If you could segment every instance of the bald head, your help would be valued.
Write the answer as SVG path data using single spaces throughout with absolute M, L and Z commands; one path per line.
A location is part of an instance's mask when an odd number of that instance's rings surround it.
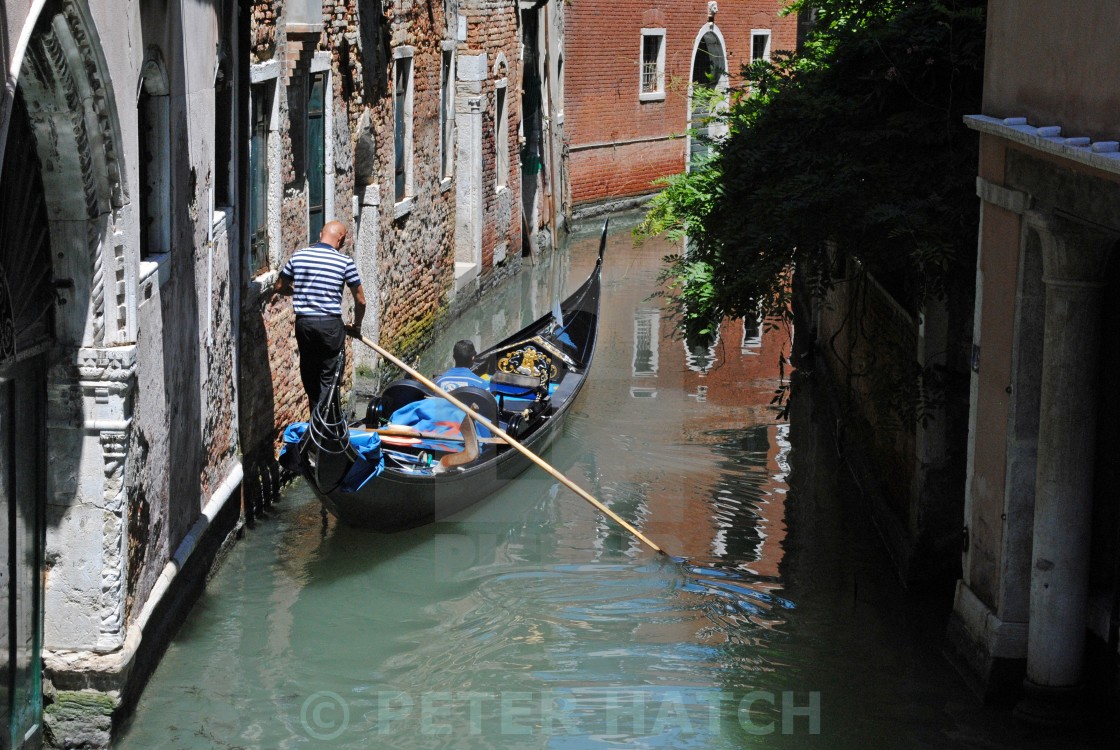
M 320 234 L 320 241 L 329 244 L 335 248 L 340 249 L 345 239 L 347 231 L 345 226 L 341 221 L 333 220 L 326 223 L 323 227 Z

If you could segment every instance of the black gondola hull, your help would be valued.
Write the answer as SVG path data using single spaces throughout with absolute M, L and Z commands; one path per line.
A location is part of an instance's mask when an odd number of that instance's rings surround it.
M 348 525 L 388 533 L 409 529 L 442 520 L 470 507 L 510 483 L 531 466 L 532 462 L 520 453 L 512 450 L 503 453 L 491 460 L 463 471 L 435 476 L 385 472 L 357 492 L 351 493 L 339 491 L 321 492 L 313 481 L 309 483 L 327 509 L 342 522 Z M 549 430 L 538 432 L 523 444 L 538 455 L 548 448 L 562 429 L 563 413 L 551 418 Z
M 323 445 L 315 446 L 306 436 L 297 444 L 287 444 L 281 459 L 287 467 L 300 472 L 327 509 L 344 524 L 385 532 L 394 532 L 435 522 L 468 508 L 517 478 L 534 462 L 510 446 L 487 447 L 475 462 L 438 474 L 422 463 L 389 465 L 352 492 L 340 489 L 339 479 L 349 467 L 349 459 L 341 459 L 338 451 L 322 453 Z M 587 280 L 560 305 L 564 324 L 561 328 L 550 313 L 479 355 L 478 374 L 504 372 L 501 359 L 518 346 L 531 343 L 543 350 L 562 372 L 557 387 L 542 404 L 547 406 L 515 435 L 519 442 L 538 456 L 559 436 L 566 416 L 585 382 L 597 340 L 602 258 L 607 228 L 604 224 L 599 259 Z

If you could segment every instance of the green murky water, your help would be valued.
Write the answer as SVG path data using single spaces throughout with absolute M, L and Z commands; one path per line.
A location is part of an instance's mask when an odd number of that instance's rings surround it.
M 832 445 L 812 422 L 807 399 L 796 408 L 791 425 L 778 422 L 767 406 L 776 383 L 778 357 L 790 334 L 728 323 L 715 343 L 696 348 L 677 340 L 652 294 L 663 246 L 633 248 L 624 227 L 613 234 L 605 266 L 602 330 L 592 377 L 548 459 L 684 562 L 655 557 L 550 478 L 532 470 L 504 491 L 455 518 L 406 533 L 379 535 L 322 523 L 318 505 L 302 482 L 289 487 L 279 505 L 237 544 L 167 652 L 117 745 L 122 748 L 708 748 L 1027 747 L 1030 739 L 1002 717 L 981 710 L 940 656 L 945 600 L 932 609 L 906 599 L 834 464 Z M 574 288 L 592 264 L 597 239 L 590 233 L 575 236 L 561 268 L 541 267 L 510 282 L 499 296 L 452 326 L 422 367 L 432 373 L 446 365 L 451 342 L 468 335 L 490 343 L 551 307 L 551 285 Z

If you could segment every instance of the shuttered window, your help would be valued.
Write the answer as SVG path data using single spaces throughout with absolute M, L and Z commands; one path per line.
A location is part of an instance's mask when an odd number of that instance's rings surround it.
M 402 202 L 412 194 L 412 161 L 413 157 L 412 130 L 412 57 L 402 54 L 395 59 L 394 89 L 394 156 L 395 202 Z

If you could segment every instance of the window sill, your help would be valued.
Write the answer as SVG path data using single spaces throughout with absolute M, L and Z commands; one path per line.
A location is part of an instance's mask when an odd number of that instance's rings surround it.
M 270 270 L 253 277 L 250 283 L 250 288 L 254 290 L 258 299 L 272 294 L 273 288 L 279 273 L 277 270 Z
M 147 255 L 139 264 L 139 285 L 143 286 L 155 279 L 161 288 L 170 278 L 170 252 Z
M 323 29 L 323 23 L 292 23 L 290 22 L 285 24 L 285 30 L 287 34 L 320 34 Z
M 211 234 L 212 240 L 216 240 L 223 236 L 228 234 L 227 216 L 232 216 L 232 209 L 227 207 L 225 208 L 215 208 L 213 212 L 213 217 L 211 227 Z
M 665 95 L 664 91 L 659 91 L 657 92 L 643 92 L 639 93 L 639 101 L 642 102 L 665 101 Z
M 461 262 L 457 261 L 455 264 L 455 291 L 458 292 L 475 280 L 479 275 L 479 265 L 474 263 Z
M 409 196 L 394 204 L 394 209 L 393 216 L 394 220 L 400 219 L 410 213 L 413 207 L 415 200 L 415 196 Z

